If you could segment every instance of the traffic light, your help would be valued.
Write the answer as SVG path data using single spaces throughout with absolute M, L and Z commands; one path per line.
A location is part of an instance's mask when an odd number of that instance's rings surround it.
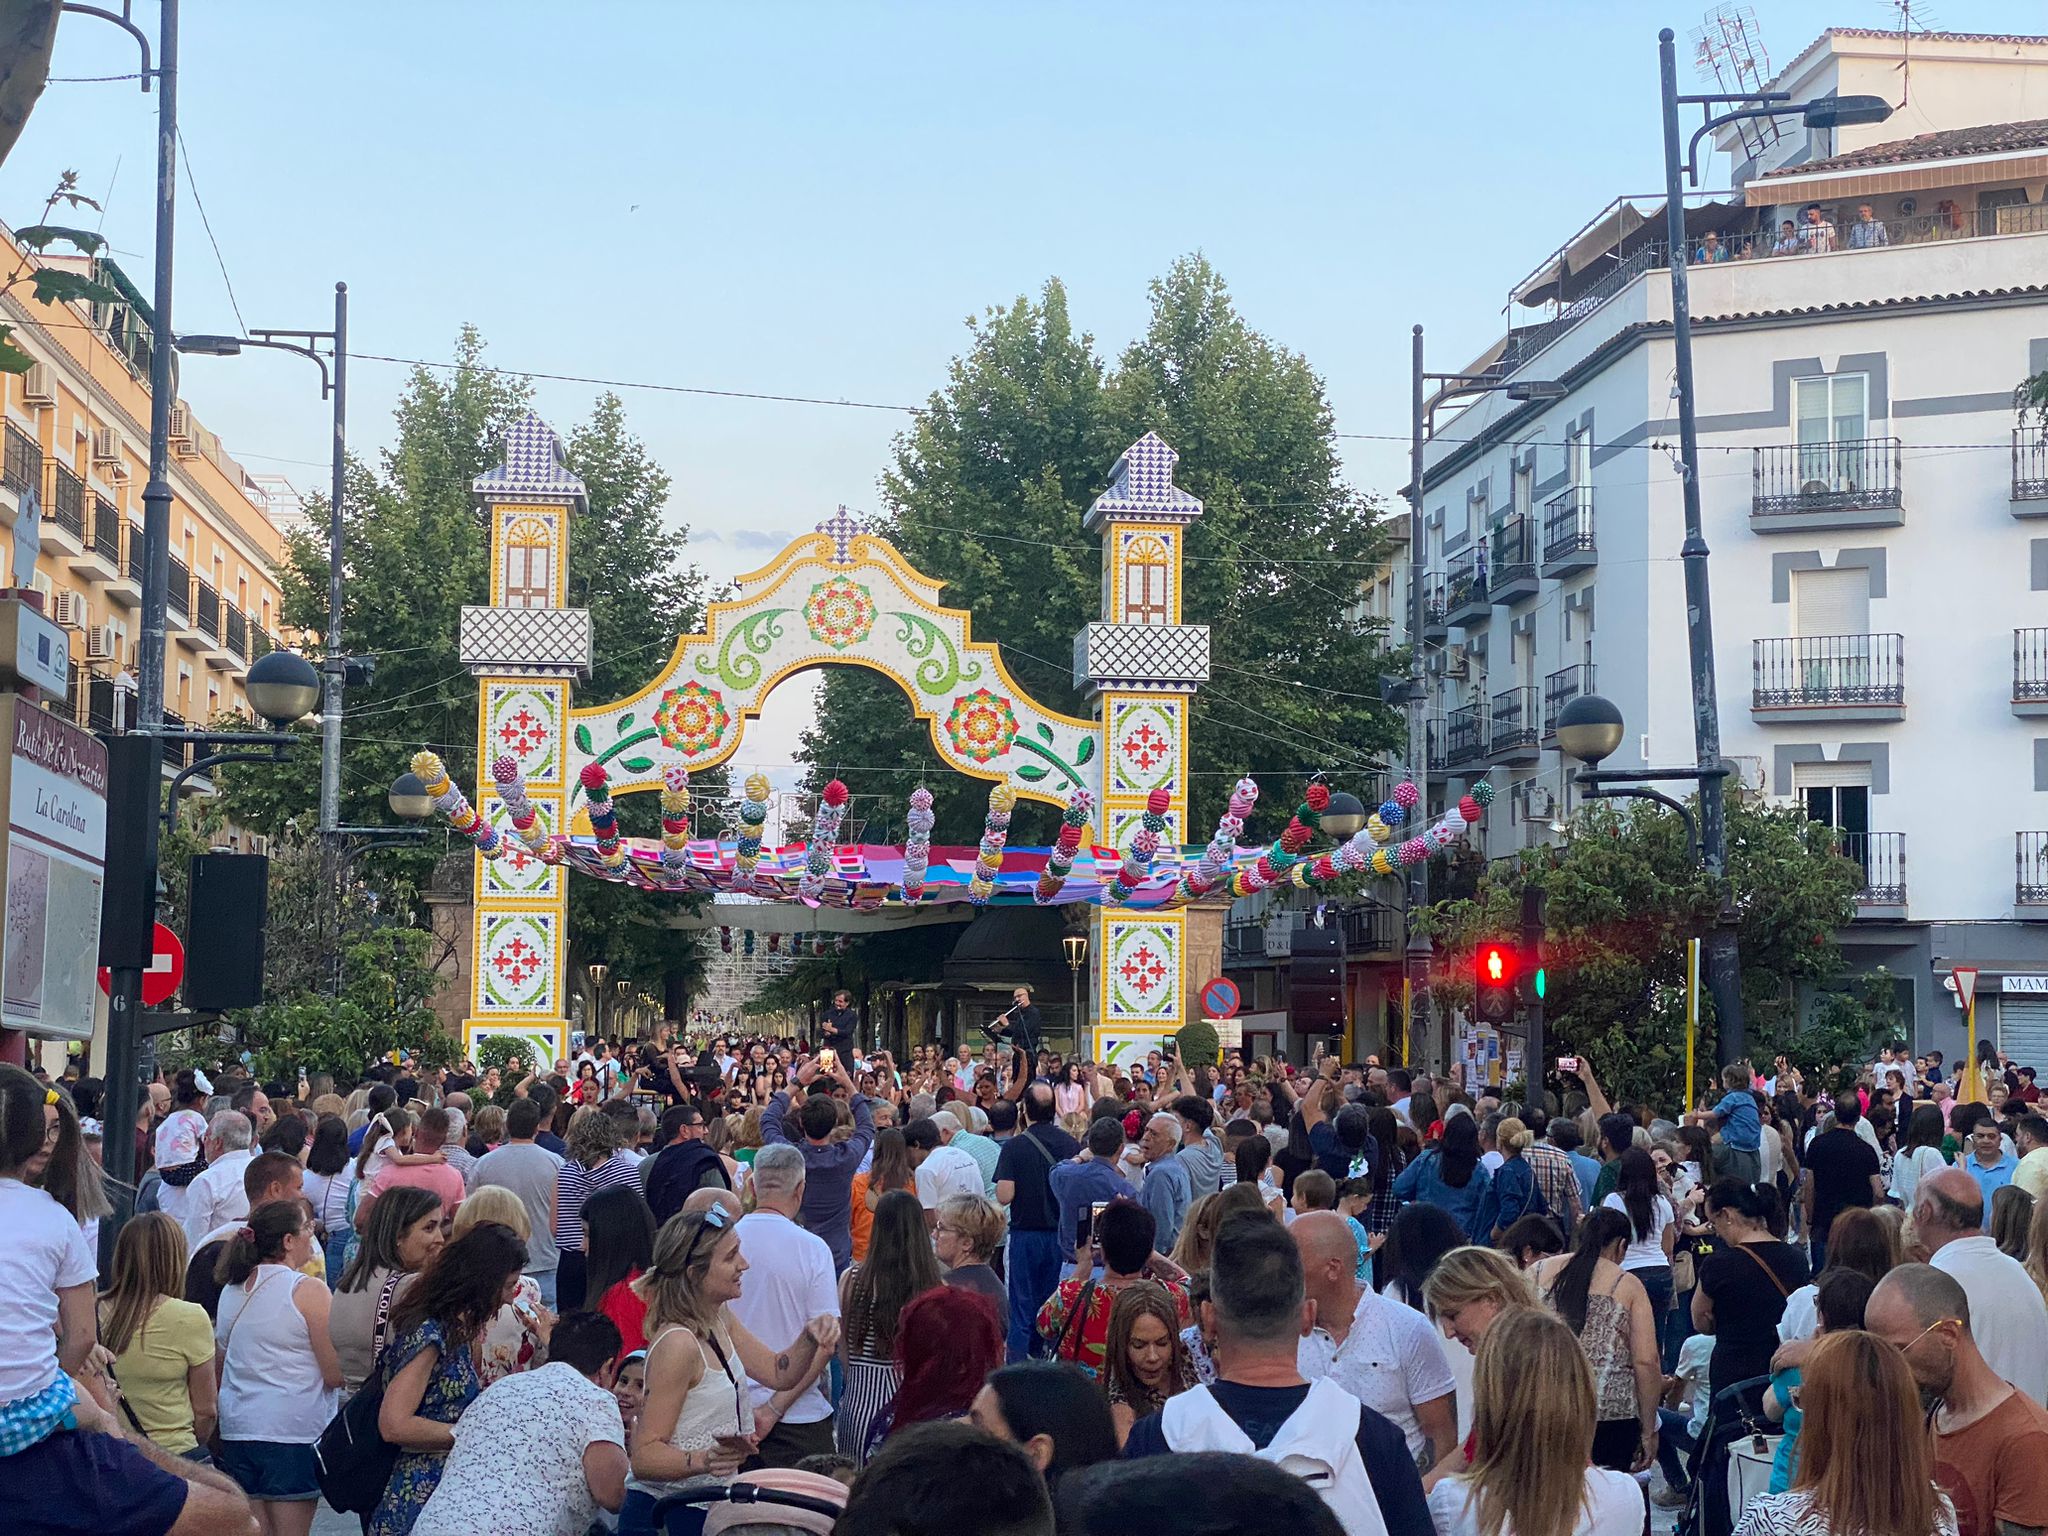
M 1527 973 L 1520 990 L 1522 1001 L 1526 1003 L 1540 1003 L 1545 1000 L 1547 993 L 1547 969 L 1539 963 Z
M 1496 1025 L 1508 1022 L 1514 1017 L 1519 956 L 1513 945 L 1496 941 L 1480 943 L 1476 956 L 1476 989 L 1474 1015 L 1479 1021 Z

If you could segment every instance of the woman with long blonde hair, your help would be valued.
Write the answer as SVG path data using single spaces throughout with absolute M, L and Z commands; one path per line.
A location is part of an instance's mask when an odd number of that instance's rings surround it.
M 1486 1330 L 1475 1367 L 1474 1457 L 1469 1470 L 1440 1479 L 1427 1497 L 1437 1536 L 1638 1536 L 1646 1513 L 1641 1489 L 1629 1475 L 1588 1465 L 1596 1426 L 1592 1372 L 1574 1333 L 1549 1311 L 1518 1307 L 1499 1314 Z
M 199 1305 L 182 1299 L 189 1249 L 181 1225 L 169 1215 L 155 1211 L 137 1216 L 123 1226 L 115 1245 L 111 1282 L 99 1300 L 99 1340 L 115 1357 L 114 1373 L 130 1411 L 153 1442 L 164 1451 L 201 1461 L 217 1417 L 214 1325 Z
M 1870 1333 L 1851 1329 L 1823 1335 L 1805 1364 L 1801 1386 L 1800 1466 L 1791 1490 L 1751 1501 L 1734 1536 L 1954 1536 L 1958 1520 L 1952 1501 L 1934 1483 L 1933 1442 L 1924 1422 L 1916 1381 L 1900 1349 Z
M 1125 1441 L 1135 1420 L 1163 1410 L 1166 1400 L 1197 1384 L 1195 1369 L 1189 1350 L 1181 1338 L 1179 1319 L 1173 1296 L 1159 1283 L 1145 1280 L 1126 1288 L 1112 1303 L 1099 1384 L 1108 1403 L 1119 1444 Z
M 762 1343 L 732 1315 L 729 1303 L 739 1296 L 746 1265 L 735 1218 L 722 1204 L 673 1217 L 658 1232 L 651 1267 L 633 1284 L 647 1306 L 646 1393 L 631 1451 L 631 1472 L 619 1525 L 620 1536 L 647 1536 L 655 1503 L 667 1493 L 725 1482 L 757 1447 L 749 1378 L 782 1392 L 809 1384 L 822 1372 L 839 1340 L 839 1320 L 827 1313 L 812 1318 L 793 1344 L 779 1354 Z

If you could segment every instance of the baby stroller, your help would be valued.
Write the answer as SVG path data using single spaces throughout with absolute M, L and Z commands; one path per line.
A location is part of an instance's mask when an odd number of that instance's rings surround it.
M 1759 1441 L 1777 1432 L 1762 1412 L 1762 1395 L 1771 1378 L 1765 1374 L 1729 1384 L 1712 1395 L 1703 1427 L 1692 1449 L 1687 1468 L 1689 1482 L 1686 1501 L 1678 1513 L 1674 1536 L 1729 1536 L 1732 1526 L 1727 1487 L 1728 1451 L 1739 1442 L 1753 1436 Z
M 821 1493 L 815 1496 L 740 1479 L 726 1485 L 676 1492 L 657 1500 L 650 1517 L 654 1531 L 663 1535 L 697 1529 L 687 1515 L 709 1509 L 702 1528 L 708 1532 L 746 1533 L 769 1529 L 829 1532 L 843 1509 L 843 1495 L 837 1502 Z

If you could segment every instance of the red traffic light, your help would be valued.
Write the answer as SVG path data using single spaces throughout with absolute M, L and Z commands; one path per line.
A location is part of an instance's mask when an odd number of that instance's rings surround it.
M 1503 986 L 1510 984 L 1513 980 L 1516 968 L 1516 958 L 1514 950 L 1504 945 L 1490 944 L 1481 946 L 1478 957 L 1479 978 L 1488 985 Z

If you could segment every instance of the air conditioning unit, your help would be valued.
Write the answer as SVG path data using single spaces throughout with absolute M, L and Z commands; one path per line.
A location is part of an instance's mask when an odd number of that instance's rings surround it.
M 118 465 L 122 462 L 123 445 L 119 432 L 113 427 L 95 427 L 91 436 L 91 458 L 95 464 Z
M 24 376 L 24 399 L 30 404 L 54 405 L 56 401 L 52 372 L 47 364 L 38 362 L 31 365 Z
M 1764 792 L 1766 787 L 1764 763 L 1761 756 L 1745 756 L 1728 757 L 1727 764 L 1741 791 L 1747 794 L 1759 794 Z
M 1470 670 L 1469 652 L 1467 646 L 1454 644 L 1446 647 L 1445 654 L 1445 673 L 1447 677 L 1463 679 L 1469 676 Z
M 171 406 L 169 413 L 169 424 L 168 435 L 173 442 L 189 445 L 191 438 L 191 423 L 189 407 L 181 403 Z
M 110 661 L 115 659 L 117 648 L 117 635 L 112 625 L 99 625 L 86 629 L 86 660 L 91 661 Z
M 54 623 L 66 629 L 82 629 L 85 625 L 87 612 L 84 594 L 68 591 L 61 591 L 53 594 L 51 604 L 51 616 Z

